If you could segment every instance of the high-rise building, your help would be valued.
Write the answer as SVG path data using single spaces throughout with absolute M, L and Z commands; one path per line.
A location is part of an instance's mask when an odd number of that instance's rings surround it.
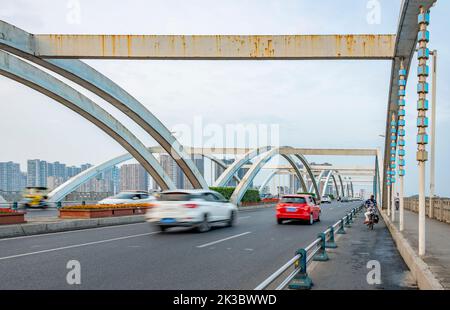
M 173 158 L 167 154 L 160 154 L 159 156 L 159 160 L 161 165 L 163 169 L 176 186 L 178 188 L 182 188 L 184 187 L 182 183 L 183 181 L 182 174 L 180 175 L 181 170 Z
M 27 163 L 27 186 L 36 187 L 46 187 L 47 185 L 47 179 L 48 173 L 47 168 L 47 162 L 42 160 L 36 159 L 32 160 L 28 160 Z
M 20 169 L 20 164 L 16 163 L 9 161 L 11 162 L 0 162 L 0 191 L 20 191 L 24 188 L 23 179 L 23 175 Z
M 204 177 L 204 158 L 202 155 L 196 154 L 192 154 L 191 156 L 191 160 L 192 160 L 202 176 Z M 186 176 L 184 174 L 183 181 L 184 185 L 182 188 L 188 189 L 192 189 L 193 187 Z
M 126 164 L 121 166 L 120 171 L 121 187 L 121 191 L 132 190 L 143 190 L 148 191 L 148 174 L 144 168 L 139 164 Z

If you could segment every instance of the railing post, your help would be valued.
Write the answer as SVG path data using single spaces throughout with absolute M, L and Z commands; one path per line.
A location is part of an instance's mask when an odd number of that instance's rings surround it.
M 316 261 L 325 261 L 329 260 L 329 258 L 326 251 L 326 237 L 325 233 L 321 233 L 317 236 L 321 239 L 321 246 L 319 252 L 314 256 L 313 260 Z
M 307 271 L 307 252 L 305 249 L 301 248 L 302 249 L 297 250 L 296 255 L 300 255 L 299 262 L 298 260 L 299 268 L 298 266 L 299 271 L 292 281 L 289 285 L 290 290 L 291 289 L 303 290 L 310 289 L 313 285 L 313 283 L 310 277 L 308 276 Z
M 327 241 L 325 247 L 328 248 L 337 248 L 337 246 L 335 242 L 334 235 L 334 230 L 333 226 L 330 226 L 330 237 L 328 243 Z
M 352 224 L 353 223 L 353 219 L 352 212 L 350 212 L 349 215 L 349 223 Z
M 347 214 L 345 217 L 345 227 L 351 227 L 351 225 L 349 221 L 349 217 Z
M 340 225 L 338 226 L 340 226 L 336 233 L 339 234 L 346 234 L 344 227 L 344 221 L 342 218 L 340 221 Z

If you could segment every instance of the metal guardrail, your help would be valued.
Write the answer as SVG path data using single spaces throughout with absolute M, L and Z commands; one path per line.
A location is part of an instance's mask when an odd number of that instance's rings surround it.
M 335 237 L 336 234 L 345 234 L 345 228 L 350 228 L 357 213 L 365 206 L 363 205 L 354 208 L 338 221 L 323 232 L 319 234 L 317 239 L 304 248 L 301 248 L 296 251 L 296 255 L 255 288 L 255 290 L 261 290 L 268 289 L 271 284 L 275 284 L 275 290 L 283 290 L 287 285 L 291 289 L 310 289 L 313 284 L 311 279 L 308 275 L 307 270 L 308 265 L 313 261 L 326 261 L 329 259 L 326 250 L 328 248 L 336 248 Z

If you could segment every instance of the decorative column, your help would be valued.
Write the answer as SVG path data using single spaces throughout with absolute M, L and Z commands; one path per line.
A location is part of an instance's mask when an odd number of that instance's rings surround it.
M 388 217 L 391 216 L 391 205 L 390 207 L 391 201 L 390 195 L 391 193 L 391 169 L 387 169 L 386 181 L 387 187 L 387 204 L 386 209 L 387 207 L 387 213 Z
M 398 147 L 398 164 L 399 186 L 399 230 L 402 231 L 404 230 L 404 181 L 405 169 L 404 171 L 405 163 L 404 157 L 405 155 L 405 139 L 404 141 L 405 133 L 405 128 L 404 130 L 405 122 L 405 96 L 406 92 L 405 90 L 407 81 L 406 78 L 406 70 L 404 67 L 403 59 L 400 63 L 399 78 L 398 84 L 399 88 L 398 96 L 399 94 L 398 105 L 399 108 L 398 113 L 398 139 L 397 143 Z
M 396 148 L 397 132 L 396 128 L 397 126 L 396 117 L 395 113 L 391 113 L 391 129 L 390 131 L 391 135 L 390 137 L 391 141 L 390 148 L 391 146 L 390 155 L 391 155 L 390 160 L 390 179 L 391 187 L 390 185 L 391 197 L 391 202 L 390 200 L 391 208 L 391 219 L 394 223 L 395 219 L 395 184 L 396 178 L 395 180 L 396 170 Z
M 419 174 L 419 225 L 418 229 L 419 233 L 419 255 L 425 255 L 425 164 L 428 158 L 428 154 L 426 150 L 426 145 L 428 142 L 428 136 L 425 129 L 428 127 L 428 119 L 426 115 L 428 108 L 428 100 L 426 99 L 428 91 L 427 77 L 429 72 L 427 62 L 430 53 L 427 44 L 429 41 L 429 31 L 426 29 L 429 24 L 429 11 L 425 11 L 424 7 L 420 7 L 420 11 L 418 17 L 419 28 L 418 37 L 418 67 L 417 71 L 418 77 L 417 94 L 418 92 L 418 101 L 417 108 L 418 112 L 417 123 L 418 130 L 417 139 L 417 150 L 416 157 L 418 162 Z

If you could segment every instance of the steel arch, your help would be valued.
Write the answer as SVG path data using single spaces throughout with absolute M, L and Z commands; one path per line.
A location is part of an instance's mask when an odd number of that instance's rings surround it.
M 3 51 L 0 51 L 0 74 L 31 88 L 51 98 L 69 108 L 95 125 L 102 130 L 132 154 L 143 166 L 151 175 L 162 188 L 170 189 L 175 188 L 175 186 L 154 157 L 140 141 L 115 118 L 92 101 L 82 94 L 40 69 Z
M 6 22 L 0 20 L 0 48 L 16 55 L 22 57 L 58 74 L 76 83 L 97 95 L 127 115 L 148 133 L 165 149 L 168 154 L 172 156 L 192 184 L 194 188 L 208 188 L 208 185 L 190 158 L 184 151 L 182 146 L 156 116 L 155 116 L 143 105 L 118 85 L 108 78 L 80 60 L 50 59 L 45 60 L 35 56 L 35 43 L 33 35 Z
M 250 184 L 261 169 L 268 161 L 276 155 L 285 155 L 279 151 L 284 147 L 277 147 L 271 149 L 265 153 L 264 152 L 263 156 L 256 161 L 247 172 L 240 183 L 238 185 L 233 192 L 230 199 L 233 203 L 238 204 L 241 202 L 242 198 L 250 185 Z M 311 171 L 309 164 L 306 159 L 302 156 L 297 154 L 296 156 L 301 160 L 303 164 L 310 173 Z M 294 162 L 293 168 L 299 171 Z M 317 193 L 317 194 L 320 200 L 320 193 Z M 296 174 L 301 178 L 301 172 L 300 175 Z M 291 160 L 290 163 L 293 163 L 293 160 Z
M 301 154 L 295 154 L 296 157 L 301 161 L 305 168 L 313 184 L 318 200 L 321 200 L 321 196 L 314 176 L 311 169 L 309 164 L 305 157 Z
M 242 166 L 255 157 L 261 154 L 270 150 L 272 148 L 269 146 L 263 146 L 265 147 L 260 147 L 256 149 L 253 149 L 248 152 L 241 157 L 242 158 L 237 159 L 223 172 L 219 178 L 215 181 L 214 186 L 221 187 L 226 186 L 231 179 L 233 175 L 235 175 L 239 170 Z

